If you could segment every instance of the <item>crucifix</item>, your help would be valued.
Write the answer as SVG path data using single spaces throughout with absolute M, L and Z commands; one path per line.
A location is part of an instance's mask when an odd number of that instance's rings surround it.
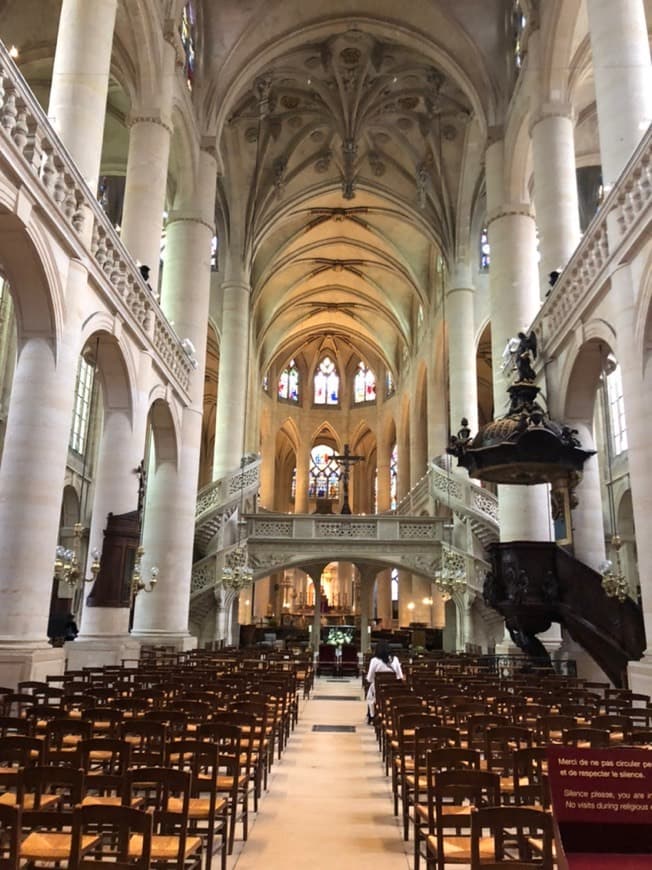
M 341 514 L 351 514 L 352 512 L 349 503 L 349 480 L 350 466 L 354 465 L 355 463 L 364 459 L 362 455 L 354 455 L 349 452 L 349 444 L 345 442 L 343 455 L 333 455 L 332 459 L 337 462 L 342 467 L 342 471 L 341 475 L 343 492 L 343 502 Z

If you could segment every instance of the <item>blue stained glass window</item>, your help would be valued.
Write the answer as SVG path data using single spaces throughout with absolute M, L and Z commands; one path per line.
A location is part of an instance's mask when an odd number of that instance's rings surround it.
M 182 15 L 180 29 L 180 34 L 185 56 L 184 67 L 184 73 L 188 88 L 192 91 L 194 80 L 196 65 L 196 18 L 193 3 L 189 1 L 185 3 Z
M 390 508 L 395 511 L 398 501 L 398 455 L 397 445 L 394 443 L 390 458 Z
M 354 380 L 354 403 L 374 402 L 376 398 L 376 385 L 374 372 L 367 368 L 364 362 L 360 361 Z
M 488 239 L 488 231 L 486 227 L 482 228 L 480 236 L 480 266 L 481 270 L 486 271 L 490 268 L 490 247 Z
M 337 405 L 339 402 L 339 377 L 336 370 L 335 364 L 328 355 L 322 359 L 314 378 L 314 404 Z
M 278 398 L 292 402 L 298 403 L 299 399 L 299 373 L 294 359 L 292 359 L 286 369 L 284 369 L 279 378 L 278 393 Z
M 339 465 L 333 458 L 335 451 L 327 445 L 321 444 L 315 446 L 311 452 L 311 461 L 309 473 L 309 498 L 337 500 L 339 496 L 339 486 L 340 474 Z

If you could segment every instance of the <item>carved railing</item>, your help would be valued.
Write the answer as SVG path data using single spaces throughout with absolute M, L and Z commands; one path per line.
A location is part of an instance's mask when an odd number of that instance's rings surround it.
M 256 456 L 250 463 L 201 489 L 198 494 L 195 513 L 195 545 L 202 554 L 208 554 L 209 549 L 214 552 L 224 546 L 220 533 L 224 531 L 225 526 L 235 509 L 241 505 L 246 509 L 251 503 L 258 492 L 261 460 Z
M 159 366 L 184 393 L 188 391 L 192 364 L 181 343 L 114 228 L 10 56 L 4 44 L 0 41 L 0 134 L 2 145 L 0 151 L 8 161 L 14 176 L 22 161 L 33 194 L 51 221 L 54 215 L 75 234 L 76 242 L 86 246 L 96 267 L 93 276 L 103 293 L 108 307 L 123 317 Z
M 652 206 L 652 125 L 648 130 L 616 183 L 606 197 L 587 229 L 580 243 L 543 304 L 532 325 L 544 343 L 548 355 L 556 352 L 557 344 L 565 335 L 570 317 L 580 318 L 593 302 L 610 276 L 612 260 L 622 245 L 633 246 L 639 234 L 647 232 Z M 620 234 L 620 238 L 614 238 L 617 229 Z
M 248 534 L 250 541 L 275 540 L 310 541 L 335 541 L 346 540 L 382 542 L 419 541 L 441 541 L 441 531 L 445 521 L 441 518 L 425 517 L 401 517 L 389 515 L 330 515 L 284 515 L 275 517 L 263 516 L 250 517 Z
M 415 514 L 425 509 L 431 510 L 435 499 L 449 507 L 454 513 L 470 520 L 472 528 L 485 546 L 498 538 L 499 525 L 498 502 L 496 496 L 464 476 L 451 473 L 434 459 L 426 473 L 403 499 L 398 504 L 395 513 L 401 516 Z

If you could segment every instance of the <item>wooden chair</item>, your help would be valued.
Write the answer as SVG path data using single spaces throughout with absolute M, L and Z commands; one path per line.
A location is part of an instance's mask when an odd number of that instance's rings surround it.
M 591 728 L 604 729 L 608 730 L 609 734 L 610 745 L 626 743 L 634 730 L 632 720 L 627 715 L 609 714 L 604 714 L 593 716 L 591 720 Z
M 521 726 L 509 725 L 507 726 L 496 726 L 487 730 L 485 737 L 485 760 L 487 769 L 499 774 L 501 791 L 506 796 L 513 796 L 514 753 L 517 749 L 530 748 L 533 744 L 533 734 L 529 729 Z
M 429 822 L 431 809 L 431 802 L 436 777 L 442 770 L 480 770 L 480 751 L 458 747 L 429 747 L 420 733 L 428 729 L 418 729 L 417 736 L 415 764 L 414 791 L 412 800 L 414 843 L 414 870 L 418 870 L 420 861 L 421 845 L 430 832 Z
M 16 806 L 9 806 L 0 804 L 0 830 L 2 834 L 0 838 L 0 870 L 19 870 L 20 862 L 20 845 L 22 830 L 21 808 Z
M 77 746 L 76 765 L 85 772 L 85 793 L 81 802 L 81 806 L 102 805 L 110 805 L 117 806 L 123 804 L 126 781 L 126 774 L 131 762 L 131 746 L 128 742 L 111 738 L 98 738 L 94 737 L 79 742 Z M 137 809 L 143 802 L 136 798 L 132 804 Z
M 553 870 L 553 828 L 552 815 L 541 809 L 513 806 L 475 807 L 471 813 L 471 870 L 487 870 L 487 867 L 517 870 Z
M 17 801 L 22 808 L 22 828 L 29 833 L 21 844 L 20 851 L 21 859 L 29 862 L 31 866 L 41 866 L 46 863 L 67 861 L 70 857 L 72 816 L 74 807 L 81 803 L 84 786 L 84 775 L 82 771 L 69 766 L 57 765 L 44 765 L 24 768 Z M 99 842 L 99 836 L 89 836 L 82 841 L 83 850 L 91 848 Z
M 358 650 L 356 646 L 352 644 L 344 644 L 341 649 L 340 670 L 342 676 L 358 676 L 359 672 L 358 654 Z
M 191 775 L 188 771 L 165 767 L 140 767 L 129 770 L 126 775 L 125 803 L 129 804 L 138 797 L 143 799 L 145 808 L 153 818 L 153 830 L 151 846 L 151 860 L 161 867 L 171 870 L 192 870 L 201 866 L 202 850 L 202 841 L 200 837 L 189 833 L 189 803 L 191 788 Z M 137 836 L 131 839 L 129 846 L 129 857 L 139 857 L 142 853 L 143 846 Z
M 528 747 L 515 750 L 513 760 L 513 774 L 514 778 L 513 791 L 515 805 L 522 806 L 533 806 L 547 809 L 551 806 L 551 802 L 547 774 L 547 751 L 545 747 Z
M 108 864 L 111 870 L 150 870 L 153 821 L 152 814 L 129 806 L 117 805 L 101 805 L 95 804 L 77 807 L 73 814 L 69 870 L 98 870 L 101 864 Z M 93 846 L 89 847 L 88 843 L 90 838 L 98 840 Z
M 167 729 L 165 723 L 144 719 L 126 719 L 123 723 L 121 729 L 121 738 L 129 743 L 132 749 L 131 756 L 131 765 L 136 766 L 156 766 L 164 764 Z
M 243 841 L 248 839 L 249 786 L 251 776 L 249 755 L 242 745 L 241 729 L 237 725 L 216 721 L 200 725 L 198 739 L 211 741 L 217 745 L 219 756 L 219 768 L 217 782 L 217 792 L 226 796 L 228 803 L 227 811 L 229 827 L 228 836 L 228 855 L 232 854 L 239 807 L 243 833 Z
M 12 735 L 21 735 L 28 736 L 30 733 L 30 721 L 23 717 L 13 716 L 0 716 L 0 738 Z
M 437 870 L 444 870 L 447 864 L 469 864 L 471 857 L 471 807 L 499 806 L 500 802 L 500 783 L 498 774 L 486 770 L 439 770 L 436 775 L 428 774 L 429 783 L 433 783 L 428 793 L 428 820 L 425 841 L 425 855 L 428 865 L 434 864 Z M 489 857 L 484 852 L 481 857 Z
M 92 732 L 91 737 L 106 737 L 115 739 L 119 738 L 124 717 L 123 711 L 109 706 L 103 706 L 99 707 L 91 707 L 87 708 L 82 711 L 82 720 L 91 723 Z
M 565 729 L 562 734 L 562 743 L 567 746 L 572 746 L 580 748 L 608 748 L 610 744 L 609 731 L 605 729 L 600 729 L 589 727 L 576 727 L 569 729 Z
M 192 776 L 192 790 L 189 798 L 188 815 L 189 831 L 203 838 L 205 849 L 205 870 L 210 870 L 214 852 L 216 837 L 221 837 L 220 855 L 221 859 L 221 870 L 226 870 L 228 830 L 227 818 L 228 800 L 218 795 L 218 781 L 220 766 L 218 745 L 209 741 L 185 739 L 168 745 L 168 765 L 183 770 L 187 770 Z
M 22 735 L 15 735 L 0 738 L 0 805 L 13 806 L 17 805 L 22 779 L 22 773 L 25 768 L 42 764 L 44 746 L 42 741 L 37 738 L 29 737 Z
M 67 718 L 57 718 L 47 722 L 45 730 L 45 764 L 76 764 L 76 747 L 80 740 L 90 739 L 92 732 L 92 723 L 83 720 Z

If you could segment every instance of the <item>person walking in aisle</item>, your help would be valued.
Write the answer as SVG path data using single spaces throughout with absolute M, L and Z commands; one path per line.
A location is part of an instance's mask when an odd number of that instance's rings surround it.
M 375 673 L 394 672 L 399 680 L 403 680 L 403 674 L 399 659 L 390 653 L 389 644 L 385 641 L 379 641 L 376 646 L 375 653 L 370 662 L 366 679 L 369 686 L 366 697 L 367 707 L 367 724 L 373 724 L 375 713 L 375 702 L 376 698 L 375 685 Z

